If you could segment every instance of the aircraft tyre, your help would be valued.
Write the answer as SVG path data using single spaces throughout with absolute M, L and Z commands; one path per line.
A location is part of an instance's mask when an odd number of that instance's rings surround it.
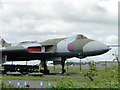
M 67 71 L 65 69 L 61 69 L 59 73 L 62 74 L 63 74 Z

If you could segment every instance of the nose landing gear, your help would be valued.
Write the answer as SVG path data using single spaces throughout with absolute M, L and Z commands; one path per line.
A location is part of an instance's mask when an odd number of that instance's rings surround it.
M 61 62 L 62 68 L 59 73 L 62 74 L 64 74 L 66 71 L 64 68 L 66 58 L 62 58 Z

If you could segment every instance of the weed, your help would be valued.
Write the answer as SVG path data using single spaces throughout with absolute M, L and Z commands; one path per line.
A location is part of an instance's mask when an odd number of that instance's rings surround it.
M 93 77 L 97 76 L 97 70 L 95 65 L 94 62 L 90 62 L 88 63 L 89 65 L 89 69 L 90 69 L 86 74 L 85 72 L 84 76 L 87 77 L 92 81 L 95 79 Z

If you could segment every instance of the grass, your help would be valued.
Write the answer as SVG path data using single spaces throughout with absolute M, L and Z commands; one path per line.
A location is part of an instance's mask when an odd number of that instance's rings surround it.
M 90 83 L 90 80 L 88 80 L 84 78 L 79 78 L 77 79 L 72 77 L 66 76 L 62 76 L 58 78 L 59 77 L 50 78 L 52 77 L 38 77 L 28 76 L 30 77 L 26 76 L 23 77 L 19 76 L 3 76 L 3 80 L 38 80 L 51 81 L 59 81 L 57 82 L 63 81 L 67 81 L 71 80 L 77 82 L 88 82 L 89 81 Z
M 58 88 L 62 88 L 60 87 L 64 88 L 62 87 L 67 88 L 69 84 L 69 87 L 76 88 L 118 88 L 118 83 L 119 85 L 118 80 L 118 67 L 116 66 L 112 66 L 114 67 L 107 68 L 107 72 L 104 70 L 98 70 L 97 73 L 97 77 L 93 79 L 95 80 L 93 81 L 91 81 L 91 83 L 83 85 L 78 86 L 78 85 L 75 84 L 75 85 L 71 82 L 75 82 L 74 81 L 70 82 L 71 81 L 68 81 L 64 83 L 64 82 L 60 84 L 57 85 Z M 83 73 L 84 73 L 88 70 L 85 71 L 80 75 L 85 75 Z M 87 79 L 88 81 L 89 83 L 89 79 Z
M 54 78 L 48 77 L 35 77 L 29 76 L 31 77 L 25 76 L 24 77 L 18 76 L 3 76 L 2 79 L 5 80 L 38 80 L 53 81 L 61 82 L 63 83 L 59 83 L 55 86 L 58 88 L 65 87 L 63 88 L 68 88 L 68 86 L 69 84 L 69 87 L 80 88 L 118 88 L 118 67 L 116 66 L 108 67 L 107 69 L 107 73 L 106 70 L 98 69 L 97 71 L 97 75 L 98 76 L 94 77 L 94 81 L 92 81 L 88 78 L 84 76 L 86 72 L 87 73 L 90 70 L 88 69 L 82 69 L 82 71 L 80 71 L 79 67 L 73 66 L 71 67 L 69 67 L 69 69 L 67 73 L 63 75 L 65 76 L 64 77 L 62 76 L 58 78 L 58 77 L 56 78 L 55 76 Z M 74 78 L 66 75 L 70 73 L 75 74 L 81 76 L 79 77 L 84 77 L 82 78 Z M 79 83 L 80 82 L 89 82 L 89 84 L 81 85 L 80 86 L 75 83 Z M 58 72 L 59 71 L 61 67 L 59 66 L 57 67 L 56 65 L 55 72 Z M 53 72 L 54 72 L 54 68 L 53 67 L 49 67 L 50 71 Z M 66 66 L 65 68 L 67 68 Z M 74 81 L 74 85 L 73 83 Z
M 0 75 L 0 89 L 1 87 L 2 79 L 2 75 Z
M 0 67 L 0 70 L 4 70 L 4 68 L 2 67 Z

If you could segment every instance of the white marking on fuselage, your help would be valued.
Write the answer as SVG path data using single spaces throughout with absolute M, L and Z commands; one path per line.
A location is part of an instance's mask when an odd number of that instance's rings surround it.
M 41 46 L 41 44 L 35 43 L 30 43 L 28 44 L 21 45 L 25 48 L 32 47 Z
M 76 40 L 76 36 L 73 36 L 69 37 L 63 40 L 58 43 L 56 52 L 70 52 L 67 48 L 68 44 Z

